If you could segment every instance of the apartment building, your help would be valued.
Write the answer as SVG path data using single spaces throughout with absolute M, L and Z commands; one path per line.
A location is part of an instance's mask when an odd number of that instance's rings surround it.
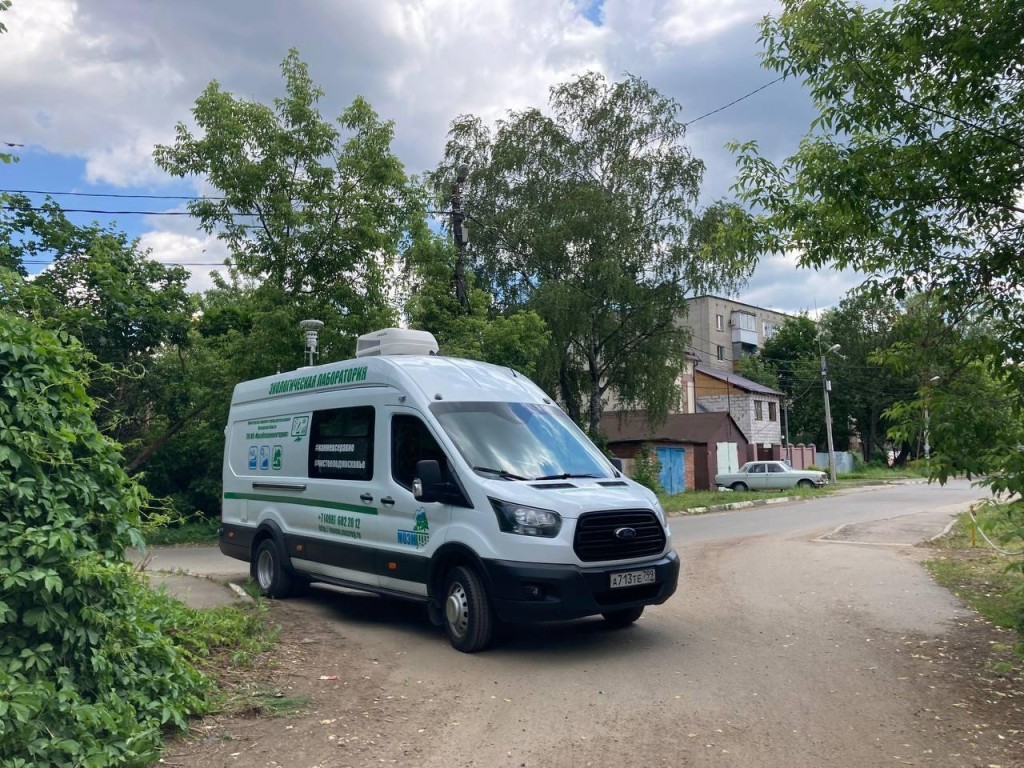
M 765 309 L 731 299 L 710 295 L 702 295 L 688 300 L 688 316 L 680 322 L 691 330 L 691 346 L 703 364 L 732 373 L 735 362 L 745 357 L 756 353 L 790 315 Z

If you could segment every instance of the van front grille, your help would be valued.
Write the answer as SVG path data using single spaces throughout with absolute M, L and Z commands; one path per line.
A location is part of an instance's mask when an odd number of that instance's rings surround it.
M 653 512 L 646 510 L 611 510 L 584 514 L 578 519 L 574 539 L 574 550 L 581 561 L 588 562 L 623 560 L 659 554 L 663 551 L 666 539 L 664 530 Z M 636 535 L 630 536 L 624 529 L 631 529 Z

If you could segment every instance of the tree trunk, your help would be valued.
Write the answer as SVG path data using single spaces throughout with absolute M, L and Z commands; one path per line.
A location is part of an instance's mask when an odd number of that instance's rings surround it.
M 600 430 L 600 424 L 602 412 L 602 392 L 596 344 L 592 342 L 588 354 L 588 365 L 590 392 L 589 405 L 589 426 L 591 435 L 597 435 Z
M 563 350 L 559 368 L 559 384 L 562 400 L 565 405 L 567 415 L 577 424 L 581 424 L 581 409 L 577 392 L 573 382 L 568 362 L 569 358 L 568 350 Z
M 208 408 L 209 403 L 197 406 L 197 407 L 170 426 L 155 440 L 148 445 L 127 463 L 125 470 L 129 475 L 133 475 L 161 448 L 175 435 Z

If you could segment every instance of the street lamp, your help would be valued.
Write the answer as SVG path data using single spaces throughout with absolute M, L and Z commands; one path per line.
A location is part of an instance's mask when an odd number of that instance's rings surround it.
M 827 355 L 837 351 L 841 348 L 841 344 L 835 344 L 821 355 L 821 371 L 823 387 L 827 441 L 829 460 L 830 480 L 832 484 L 837 483 L 835 454 L 833 442 L 832 421 L 829 396 L 831 388 L 831 383 L 828 377 Z
M 468 233 L 464 224 L 464 214 L 462 208 L 462 184 L 468 179 L 469 171 L 469 165 L 461 162 L 456 171 L 456 178 L 452 187 L 451 202 L 451 224 L 454 241 L 457 248 L 457 256 L 455 270 L 455 282 L 456 296 L 464 313 L 468 313 L 470 309 L 465 280 L 465 268 L 464 255 L 466 246 L 468 242 Z

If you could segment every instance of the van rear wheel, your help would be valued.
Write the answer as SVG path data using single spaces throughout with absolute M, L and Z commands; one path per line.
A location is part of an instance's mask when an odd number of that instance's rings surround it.
M 602 613 L 602 616 L 607 624 L 613 628 L 621 628 L 629 625 L 637 621 L 641 616 L 644 611 L 644 606 L 635 607 Z
M 473 653 L 484 649 L 492 642 L 496 621 L 483 581 L 473 568 L 466 566 L 456 566 L 449 571 L 445 580 L 443 614 L 444 628 L 450 642 L 455 649 L 467 653 Z
M 273 539 L 268 539 L 262 541 L 257 547 L 251 570 L 251 575 L 256 582 L 262 594 L 271 598 L 285 598 L 292 592 L 292 579 L 291 575 L 284 566 L 283 557 Z

